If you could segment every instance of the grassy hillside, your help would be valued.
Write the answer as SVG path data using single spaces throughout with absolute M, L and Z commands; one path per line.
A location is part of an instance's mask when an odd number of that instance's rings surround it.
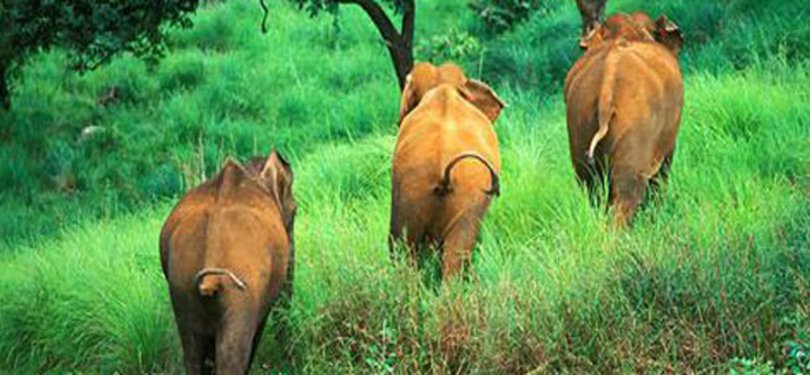
M 0 207 L 20 215 L 0 217 L 0 239 L 13 240 L 54 232 L 67 222 L 94 217 L 110 217 L 177 194 L 214 172 L 226 155 L 249 156 L 276 146 L 292 157 L 312 151 L 320 142 L 358 139 L 368 135 L 394 131 L 399 92 L 387 54 L 376 31 L 362 12 L 350 6 L 342 11 L 338 29 L 327 15 L 314 19 L 282 2 L 270 2 L 269 34 L 260 34 L 261 9 L 255 1 L 236 1 L 205 7 L 195 19 L 194 29 L 171 33 L 170 52 L 160 64 L 152 67 L 132 57 L 121 58 L 95 72 L 80 77 L 67 70 L 67 58 L 58 52 L 38 57 L 24 70 L 24 77 L 13 99 L 16 110 L 0 119 L 0 183 L 5 187 L 0 194 Z M 460 11 L 461 0 L 436 2 L 425 7 L 424 12 Z M 430 35 L 446 21 L 420 23 L 419 34 Z M 114 92 L 115 99 L 104 100 Z
M 12 120 L 11 142 L 3 144 L 0 173 L 4 187 L 2 208 L 20 215 L 2 216 L 3 238 L 29 238 L 0 253 L 0 370 L 30 372 L 75 370 L 125 373 L 181 371 L 180 352 L 158 259 L 157 234 L 175 195 L 216 169 L 225 154 L 244 156 L 278 147 L 292 156 L 299 205 L 295 299 L 286 316 L 293 327 L 293 358 L 282 370 L 297 373 L 471 372 L 475 373 L 576 372 L 723 372 L 733 369 L 760 371 L 806 367 L 810 346 L 810 80 L 806 25 L 785 26 L 808 11 L 776 0 L 764 14 L 746 1 L 729 1 L 720 29 L 707 26 L 703 40 L 695 36 L 713 10 L 672 1 L 672 16 L 695 42 L 685 50 L 686 105 L 675 163 L 664 201 L 646 208 L 631 231 L 611 231 L 607 213 L 592 207 L 575 183 L 568 156 L 563 103 L 555 87 L 567 67 L 568 56 L 536 45 L 554 30 L 562 35 L 558 47 L 575 57 L 576 16 L 570 5 L 545 18 L 535 18 L 506 35 L 485 39 L 484 68 L 510 106 L 496 125 L 503 152 L 503 195 L 491 206 L 468 280 L 439 287 L 430 275 L 389 260 L 386 239 L 390 194 L 390 154 L 393 146 L 398 95 L 387 57 L 360 13 L 343 12 L 338 33 L 328 18 L 312 20 L 284 6 L 274 5 L 270 36 L 256 36 L 258 16 L 252 1 L 234 1 L 199 12 L 196 29 L 173 34 L 173 52 L 156 68 L 125 58 L 98 72 L 77 79 L 63 72 L 59 54 L 44 56 L 29 68 Z M 420 12 L 421 34 L 432 35 L 450 27 L 471 28 L 469 17 L 446 17 L 447 11 L 465 15 L 462 1 L 435 1 Z M 254 367 L 282 368 L 270 327 Z M 121 101 L 101 107 L 95 101 L 113 86 L 121 87 Z M 616 0 L 611 9 L 634 9 L 646 2 Z M 72 193 L 59 186 L 61 173 L 73 174 Z M 104 129 L 82 140 L 81 129 L 93 125 Z M 542 68 L 509 72 L 520 61 Z M 477 71 L 481 57 L 469 56 L 468 69 Z M 761 39 L 761 45 L 744 44 L 745 35 Z M 29 234 L 56 232 L 56 236 L 30 239 Z

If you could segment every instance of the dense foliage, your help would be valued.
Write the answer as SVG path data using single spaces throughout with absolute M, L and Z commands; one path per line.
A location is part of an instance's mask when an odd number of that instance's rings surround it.
M 810 48 L 810 24 L 803 20 L 810 15 L 810 8 L 800 1 L 772 1 L 764 6 L 757 0 L 709 1 L 660 1 L 612 0 L 608 3 L 607 15 L 620 11 L 630 12 L 641 10 L 653 15 L 665 14 L 678 25 L 684 34 L 684 49 L 680 59 L 685 71 L 704 70 L 718 73 L 733 69 L 743 69 L 765 58 L 773 58 L 781 53 L 791 61 L 805 59 Z M 539 14 L 486 44 L 484 77 L 489 81 L 505 82 L 523 89 L 553 92 L 559 89 L 567 71 L 581 52 L 577 44 L 581 21 L 573 0 L 566 6 L 556 7 L 549 15 Z
M 495 34 L 504 32 L 511 29 L 516 25 L 527 20 L 533 13 L 538 12 L 546 14 L 560 3 L 556 1 L 542 0 L 472 0 L 469 4 L 469 6 L 483 22 L 487 31 Z
M 11 71 L 35 53 L 57 47 L 72 53 L 72 67 L 80 71 L 91 70 L 111 60 L 113 56 L 126 52 L 149 58 L 156 58 L 163 50 L 163 25 L 190 26 L 190 15 L 197 7 L 198 0 L 161 0 L 157 1 L 135 0 L 110 1 L 100 0 L 61 1 L 47 0 L 1 0 L 0 6 L 0 104 L 9 107 L 8 81 Z

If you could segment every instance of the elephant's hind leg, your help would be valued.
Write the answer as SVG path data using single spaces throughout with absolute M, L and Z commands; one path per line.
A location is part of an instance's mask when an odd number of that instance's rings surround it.
M 390 256 L 392 260 L 400 259 L 399 252 L 404 250 L 409 263 L 413 266 L 417 266 L 417 259 L 420 243 L 413 231 L 408 228 L 396 227 L 392 226 L 388 240 Z
M 214 338 L 208 336 L 196 334 L 188 332 L 184 332 L 180 334 L 183 351 L 184 364 L 187 374 L 192 375 L 206 375 L 212 373 L 214 360 Z M 205 363 L 207 359 L 209 363 Z
M 256 332 L 257 326 L 254 314 L 247 312 L 242 312 L 228 317 L 221 327 L 217 335 L 217 345 L 216 350 L 217 354 L 216 373 L 229 375 L 244 374 L 248 372 L 253 353 L 253 345 L 256 335 L 261 335 L 261 332 Z
M 476 243 L 480 228 L 483 209 L 479 208 L 466 212 L 451 226 L 449 230 L 444 236 L 442 243 L 442 280 L 446 281 L 457 276 L 471 263 L 472 253 Z
M 649 180 L 650 186 L 649 192 L 651 198 L 656 199 L 660 197 L 663 187 L 667 182 L 669 175 L 674 156 L 675 151 L 674 149 L 666 155 L 662 161 L 659 169 L 653 178 Z
M 390 254 L 392 259 L 397 259 L 397 250 L 404 247 L 406 251 L 408 259 L 412 266 L 417 266 L 418 252 L 421 247 L 425 245 L 427 229 L 426 224 L 429 218 L 423 217 L 420 213 L 430 211 L 417 203 L 402 203 L 394 206 L 392 213 L 391 222 L 388 241 Z
M 604 176 L 604 162 L 601 158 L 597 158 L 593 165 L 589 164 L 585 159 L 575 161 L 574 167 L 578 183 L 587 189 L 589 200 L 592 205 L 598 205 L 604 201 L 604 192 L 603 188 Z
M 619 167 L 613 169 L 611 176 L 611 201 L 614 211 L 615 224 L 618 228 L 628 226 L 643 200 L 647 184 L 647 179 L 642 176 L 642 174 L 630 168 L 623 168 Z
M 395 257 L 395 252 L 397 243 L 401 241 L 403 235 L 401 226 L 400 221 L 398 204 L 395 194 L 392 199 L 391 206 L 390 222 L 388 240 L 389 250 L 389 254 L 393 260 Z
M 266 326 L 267 316 L 261 320 L 253 334 L 253 339 L 251 343 L 251 347 L 250 354 L 248 360 L 247 366 L 249 368 L 254 359 L 261 340 L 264 332 L 265 324 Z M 286 350 L 286 341 L 284 341 L 284 346 L 283 350 Z M 285 336 L 289 333 L 286 332 L 282 332 L 286 335 Z

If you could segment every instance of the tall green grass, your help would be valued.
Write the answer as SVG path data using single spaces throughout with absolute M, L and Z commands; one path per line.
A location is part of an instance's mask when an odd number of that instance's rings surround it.
M 779 369 L 794 360 L 785 349 L 790 342 L 808 344 L 810 328 L 810 179 L 810 126 L 810 77 L 807 64 L 773 60 L 730 75 L 694 74 L 687 77 L 687 102 L 675 165 L 663 201 L 642 211 L 632 231 L 612 231 L 608 214 L 592 206 L 574 181 L 567 154 L 563 105 L 559 102 L 535 107 L 535 97 L 517 92 L 505 93 L 512 109 L 495 125 L 503 143 L 503 193 L 488 215 L 468 280 L 441 286 L 424 280 L 431 277 L 390 259 L 386 243 L 389 208 L 389 161 L 394 138 L 388 135 L 322 145 L 307 155 L 293 158 L 300 212 L 296 230 L 298 248 L 294 300 L 285 316 L 292 324 L 292 363 L 284 363 L 285 371 L 309 373 L 456 372 L 490 373 L 557 372 L 656 372 L 727 371 L 738 357 L 770 362 Z M 6 369 L 118 371 L 125 372 L 179 371 L 180 355 L 158 257 L 157 234 L 170 206 L 161 205 L 121 220 L 92 223 L 63 232 L 61 238 L 16 248 L 3 256 L 0 292 L 0 365 Z M 256 364 L 282 368 L 270 328 Z
M 0 304 L 0 331 L 4 338 L 0 344 L 2 366 L 7 372 L 39 372 L 49 369 L 74 369 L 85 368 L 100 372 L 142 372 L 177 369 L 174 365 L 179 354 L 179 341 L 175 337 L 167 291 L 154 251 L 154 237 L 143 233 L 158 233 L 162 221 L 160 215 L 142 214 L 111 222 L 96 223 L 73 230 L 61 240 L 44 242 L 35 248 L 20 248 L 2 255 L 3 269 L 0 280 L 5 291 L 16 296 Z

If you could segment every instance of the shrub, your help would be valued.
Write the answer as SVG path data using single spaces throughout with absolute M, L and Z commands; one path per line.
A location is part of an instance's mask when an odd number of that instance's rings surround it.
M 548 13 L 558 2 L 546 0 L 474 0 L 469 3 L 469 7 L 473 10 L 483 23 L 486 29 L 489 33 L 496 34 L 512 29 L 516 24 L 526 21 L 534 12 Z
M 440 64 L 446 61 L 466 61 L 478 58 L 483 52 L 483 46 L 477 38 L 469 33 L 453 28 L 447 34 L 434 36 L 427 40 L 423 40 L 417 48 L 417 53 L 421 60 L 430 61 L 437 64 Z

